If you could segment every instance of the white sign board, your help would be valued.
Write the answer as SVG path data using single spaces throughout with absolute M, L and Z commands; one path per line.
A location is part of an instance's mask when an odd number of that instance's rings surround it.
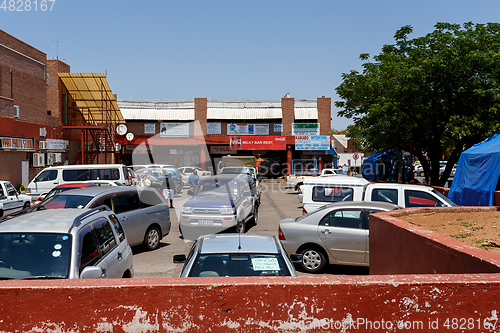
M 189 123 L 161 123 L 160 126 L 160 137 L 189 137 Z

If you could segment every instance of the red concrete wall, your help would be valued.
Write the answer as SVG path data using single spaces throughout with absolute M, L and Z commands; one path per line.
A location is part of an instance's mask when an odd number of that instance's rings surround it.
M 494 194 L 494 206 L 500 206 L 500 191 L 496 191 Z
M 0 307 L 2 311 L 0 326 L 1 332 L 231 332 L 420 332 L 495 331 L 500 293 L 500 275 L 496 274 L 478 275 L 369 276 L 344 276 L 289 278 L 195 278 L 99 280 L 17 281 L 3 281 L 0 285 Z
M 497 207 L 448 207 L 444 208 L 413 208 L 400 211 L 389 212 L 370 215 L 370 240 L 369 244 L 370 260 L 370 274 L 453 274 L 476 273 L 487 273 L 500 272 L 500 255 L 467 245 L 457 240 L 436 233 L 401 220 L 397 217 L 411 212 L 456 211 L 462 211 L 497 210 Z

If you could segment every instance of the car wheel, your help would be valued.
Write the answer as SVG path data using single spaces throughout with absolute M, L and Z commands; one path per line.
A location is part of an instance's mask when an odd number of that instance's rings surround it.
M 313 274 L 319 273 L 323 271 L 326 265 L 326 259 L 325 255 L 321 251 L 314 247 L 307 247 L 302 250 L 300 254 L 302 255 L 302 260 L 300 264 L 303 270 L 308 273 L 315 273 Z
M 243 221 L 238 221 L 237 225 L 235 227 L 235 232 L 238 233 L 244 233 L 245 231 L 245 222 Z
M 2 211 L 4 210 L 0 210 L 0 217 L 3 217 L 4 212 Z
M 160 232 L 158 228 L 153 226 L 153 227 L 148 228 L 148 229 L 145 236 L 144 243 L 145 247 L 149 250 L 154 250 L 159 247 L 160 236 Z
M 25 210 L 31 207 L 31 204 L 28 202 L 26 202 L 23 206 L 23 210 Z

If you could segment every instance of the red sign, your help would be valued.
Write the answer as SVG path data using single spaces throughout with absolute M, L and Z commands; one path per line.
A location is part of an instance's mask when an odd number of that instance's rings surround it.
M 250 136 L 246 135 L 244 136 L 230 136 L 230 149 L 237 150 L 286 150 L 286 136 Z
M 33 150 L 33 139 L 14 138 L 6 137 L 2 137 L 0 140 L 1 145 L 0 148 L 5 149 L 30 150 Z

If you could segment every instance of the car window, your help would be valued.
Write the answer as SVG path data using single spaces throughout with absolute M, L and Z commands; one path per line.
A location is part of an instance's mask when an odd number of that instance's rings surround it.
M 345 228 L 362 229 L 363 226 L 362 211 L 361 209 L 346 209 L 344 210 L 335 210 L 330 212 L 323 217 L 318 225 L 324 226 L 337 227 Z
M 0 188 L 0 197 L 3 197 L 4 195 L 3 191 L 3 187 L 1 185 Z
M 6 184 L 6 186 L 7 192 L 9 196 L 15 196 L 17 193 L 16 189 L 10 184 Z
M 387 202 L 391 203 L 398 204 L 398 190 L 396 189 L 373 189 L 372 194 L 372 201 Z
M 114 248 L 117 244 L 111 227 L 108 221 L 105 218 L 101 218 L 96 221 L 92 222 L 92 225 L 95 231 L 100 252 L 104 256 Z
M 119 241 L 122 242 L 125 240 L 125 234 L 122 226 L 118 219 L 115 215 L 109 215 L 109 217 L 110 221 L 114 224 L 118 237 Z
M 48 209 L 71 208 L 77 208 L 81 209 L 86 207 L 87 205 L 93 198 L 92 196 L 74 195 L 67 195 L 63 192 L 62 194 L 57 195 L 50 198 L 46 202 L 45 199 L 42 203 L 43 207 Z
M 2 267 L 6 267 L 10 269 L 3 269 L 0 274 L 0 277 L 11 278 L 31 278 L 37 276 L 50 276 L 63 278 L 67 278 L 69 274 L 71 247 L 72 242 L 70 234 L 51 233 L 0 233 L 0 260 L 3 263 Z
M 352 201 L 353 189 L 351 188 L 332 187 L 318 186 L 314 186 L 312 193 L 312 200 L 315 201 L 327 202 L 348 201 Z
M 92 204 L 91 208 L 94 208 L 102 205 L 106 205 L 111 211 L 113 209 L 111 196 L 107 196 L 97 200 Z
M 141 204 L 137 193 L 124 193 L 126 194 L 121 194 L 114 197 L 113 200 L 114 210 L 115 214 L 119 214 L 125 212 L 134 210 L 139 209 L 141 208 Z
M 184 173 L 193 173 L 193 168 L 185 168 L 184 171 Z
M 383 210 L 371 209 L 370 210 L 366 210 L 364 211 L 363 222 L 363 229 L 369 229 L 369 215 L 372 214 L 376 213 L 383 212 Z
M 85 267 L 94 265 L 100 258 L 98 243 L 93 229 L 91 225 L 88 225 L 80 231 L 79 236 L 80 252 L 79 268 L 80 274 Z
M 35 182 L 50 181 L 55 180 L 57 177 L 57 170 L 45 170 L 41 173 L 35 178 Z
M 88 169 L 65 169 L 67 170 L 63 170 L 63 180 L 66 181 L 85 181 L 89 180 L 89 177 L 90 173 Z
M 213 195 L 217 196 L 218 195 L 229 195 L 227 194 L 235 195 L 239 194 L 238 182 L 234 180 L 228 181 L 219 181 L 216 179 L 210 179 L 201 182 L 196 193 L 197 196 Z
M 196 258 L 189 275 L 191 277 L 197 276 L 201 277 L 216 276 L 290 276 L 290 273 L 282 257 L 278 254 L 264 254 L 242 253 L 236 253 L 232 254 L 201 254 Z
M 109 168 L 105 169 L 90 169 L 90 176 L 89 180 L 119 180 L 120 178 L 120 173 L 118 168 Z
M 440 202 L 433 196 L 429 193 L 420 191 L 409 190 L 405 190 L 405 208 L 414 207 L 426 207 L 441 206 L 441 202 Z
M 159 193 L 155 190 L 152 191 L 148 190 L 143 190 L 142 192 L 141 190 L 139 197 L 143 208 L 149 207 L 161 204 L 163 204 L 163 202 L 159 196 Z

